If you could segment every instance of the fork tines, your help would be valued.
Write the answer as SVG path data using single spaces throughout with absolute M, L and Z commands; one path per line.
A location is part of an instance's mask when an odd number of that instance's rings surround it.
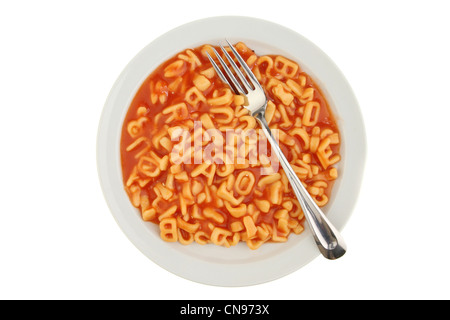
M 232 46 L 228 40 L 225 41 L 228 43 L 230 49 L 238 62 L 241 66 L 248 78 L 244 75 L 238 66 L 225 48 L 220 44 L 219 45 L 223 53 L 237 76 L 238 76 L 239 80 L 236 77 L 232 72 L 220 54 L 213 48 L 215 54 L 225 73 L 223 73 L 217 64 L 207 51 L 206 53 L 211 63 L 218 75 L 222 81 L 229 85 L 236 94 L 246 94 L 254 90 L 259 84 L 256 78 L 244 60 L 239 54 L 237 50 Z M 250 80 L 251 84 L 247 81 Z

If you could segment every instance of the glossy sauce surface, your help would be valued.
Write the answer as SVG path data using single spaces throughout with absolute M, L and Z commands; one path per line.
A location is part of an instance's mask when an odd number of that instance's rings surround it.
M 293 229 L 301 233 L 304 221 L 302 212 L 280 166 L 273 174 L 281 175 L 282 187 L 276 182 L 264 187 L 257 187 L 260 180 L 266 176 L 261 174 L 261 165 L 235 165 L 231 175 L 221 176 L 219 172 L 225 172 L 227 168 L 224 164 L 215 164 L 213 179 L 204 174 L 193 176 L 193 172 L 199 164 L 183 162 L 178 169 L 186 173 L 188 180 L 170 178 L 171 172 L 170 152 L 158 143 L 170 139 L 169 128 L 185 127 L 201 119 L 203 114 L 207 114 L 216 128 L 225 136 L 225 127 L 244 128 L 248 123 L 243 107 L 239 105 L 240 100 L 234 97 L 226 107 L 232 109 L 234 114 L 231 122 L 225 124 L 227 116 L 213 111 L 219 107 L 209 102 L 226 95 L 229 89 L 215 74 L 211 77 L 211 64 L 205 54 L 208 45 L 184 51 L 163 63 L 145 80 L 133 99 L 124 121 L 121 139 L 121 157 L 124 185 L 134 205 L 144 211 L 154 207 L 156 212 L 149 221 L 160 224 L 163 233 L 161 214 L 176 205 L 176 211 L 167 217 L 183 220 L 192 225 L 196 225 L 195 232 L 204 231 L 200 238 L 208 243 L 215 228 L 221 228 L 229 231 L 233 234 L 225 233 L 220 239 L 221 245 L 234 244 L 239 241 L 247 241 L 250 247 L 257 247 L 266 241 L 276 241 L 276 237 L 286 239 Z M 292 132 L 299 127 L 310 137 L 308 142 L 312 147 L 312 140 L 317 141 L 317 146 L 329 137 L 335 140 L 339 133 L 335 120 L 320 89 L 300 67 L 296 70 L 277 55 L 259 57 L 242 43 L 235 46 L 258 77 L 272 105 L 271 128 L 280 130 L 280 146 L 287 159 L 302 172 L 309 171 L 298 175 L 311 193 L 322 193 L 316 195 L 318 201 L 329 198 L 337 172 L 333 164 L 324 166 L 324 153 L 330 158 L 339 154 L 340 141 L 329 143 L 325 152 L 312 152 L 305 141 Z M 150 159 L 156 159 L 154 166 L 168 155 L 169 159 L 168 167 L 156 176 L 149 176 L 139 163 L 146 156 Z M 245 205 L 245 215 L 237 217 L 232 215 L 225 204 L 227 200 L 217 194 L 223 183 L 228 187 L 227 192 L 240 201 L 230 205 L 234 208 Z M 195 87 L 198 77 L 205 77 L 210 85 L 199 84 L 204 99 L 194 104 L 189 103 L 195 96 L 187 98 L 188 90 Z M 244 190 L 253 180 L 249 193 L 244 195 L 238 193 L 231 183 L 243 172 L 241 182 Z M 321 107 L 313 108 L 310 118 L 316 121 L 311 125 L 305 125 L 310 119 L 304 115 L 307 103 L 313 101 Z M 182 238 L 189 242 L 190 233 L 178 225 L 178 235 L 171 234 L 176 239 Z M 162 200 L 158 189 L 161 185 L 173 194 Z M 186 106 L 172 113 L 164 113 L 166 108 L 180 104 Z M 210 208 L 224 218 L 213 218 L 205 214 Z M 270 209 L 266 210 L 267 203 L 261 206 L 255 204 L 263 200 L 270 203 Z M 273 200 L 273 192 L 280 192 L 281 200 Z M 199 193 L 204 193 L 207 200 L 199 201 Z M 270 145 L 266 145 L 267 155 L 271 156 Z M 267 232 L 271 235 L 272 239 L 262 239 Z M 290 80 L 289 84 L 297 83 L 293 89 L 285 83 Z M 251 217 L 253 221 L 242 219 L 246 216 Z M 259 123 L 251 129 L 259 130 Z M 199 185 L 205 187 L 197 193 Z M 281 135 L 287 136 L 285 144 Z M 313 94 L 308 96 L 308 87 Z M 302 94 L 294 90 L 299 87 Z M 141 138 L 143 143 L 135 143 Z M 280 219 L 285 219 L 280 227 Z M 255 235 L 252 222 L 257 231 Z M 182 54 L 187 60 L 180 59 Z M 173 64 L 176 70 L 171 72 Z M 291 224 L 291 229 L 284 224 Z M 194 133 L 191 125 L 190 133 Z M 169 227 L 173 227 L 173 219 Z M 168 122 L 169 117 L 174 118 Z

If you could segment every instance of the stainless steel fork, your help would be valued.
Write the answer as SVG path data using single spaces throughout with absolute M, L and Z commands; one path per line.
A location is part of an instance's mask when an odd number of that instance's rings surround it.
M 222 51 L 238 78 L 233 73 L 221 56 L 215 49 L 213 49 L 216 56 L 227 76 L 227 78 L 212 57 L 207 53 L 208 57 L 221 80 L 230 86 L 234 93 L 244 95 L 248 101 L 246 108 L 260 123 L 262 129 L 276 154 L 298 199 L 309 225 L 317 245 L 320 251 L 324 257 L 334 260 L 344 255 L 346 251 L 346 245 L 342 237 L 338 231 L 330 222 L 323 213 L 309 194 L 298 177 L 295 173 L 281 150 L 266 121 L 265 116 L 265 112 L 268 100 L 262 87 L 259 82 L 245 62 L 234 47 L 226 40 L 233 54 L 245 72 L 245 76 L 224 47 L 220 45 Z M 250 81 L 251 85 L 247 80 L 246 75 Z

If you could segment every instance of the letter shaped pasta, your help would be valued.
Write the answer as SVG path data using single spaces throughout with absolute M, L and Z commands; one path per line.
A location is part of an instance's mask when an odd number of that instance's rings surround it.
M 244 245 L 255 251 L 267 242 L 284 243 L 292 235 L 301 234 L 304 230 L 304 214 L 284 172 L 256 120 L 246 109 L 247 99 L 242 95 L 237 95 L 220 79 L 208 58 L 207 53 L 215 57 L 212 45 L 206 44 L 199 47 L 184 49 L 157 67 L 142 84 L 131 103 L 123 123 L 120 147 L 124 190 L 145 223 L 159 225 L 159 234 L 162 240 L 187 245 L 216 245 L 228 248 L 237 245 Z M 311 77 L 303 71 L 300 64 L 281 55 L 271 54 L 262 56 L 240 41 L 235 47 L 252 70 L 266 92 L 268 99 L 265 118 L 295 172 L 318 205 L 325 206 L 330 200 L 335 179 L 339 179 L 341 138 L 337 124 L 320 89 Z

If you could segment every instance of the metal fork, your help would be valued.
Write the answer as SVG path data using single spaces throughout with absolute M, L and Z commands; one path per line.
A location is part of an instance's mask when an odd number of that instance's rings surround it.
M 323 256 L 332 260 L 336 259 L 344 255 L 346 251 L 346 245 L 342 237 L 336 228 L 329 221 L 309 194 L 298 177 L 295 173 L 284 155 L 271 131 L 265 118 L 265 112 L 268 100 L 262 87 L 257 79 L 235 48 L 226 40 L 232 52 L 246 74 L 244 75 L 233 59 L 222 45 L 219 46 L 239 79 L 237 79 L 219 53 L 213 48 L 215 54 L 220 64 L 228 77 L 226 77 L 209 53 L 207 53 L 209 59 L 221 80 L 227 84 L 237 94 L 244 95 L 248 100 L 248 105 L 244 107 L 249 111 L 251 115 L 257 119 L 280 162 L 298 199 L 300 204 L 318 247 Z M 247 81 L 246 75 L 251 83 Z

